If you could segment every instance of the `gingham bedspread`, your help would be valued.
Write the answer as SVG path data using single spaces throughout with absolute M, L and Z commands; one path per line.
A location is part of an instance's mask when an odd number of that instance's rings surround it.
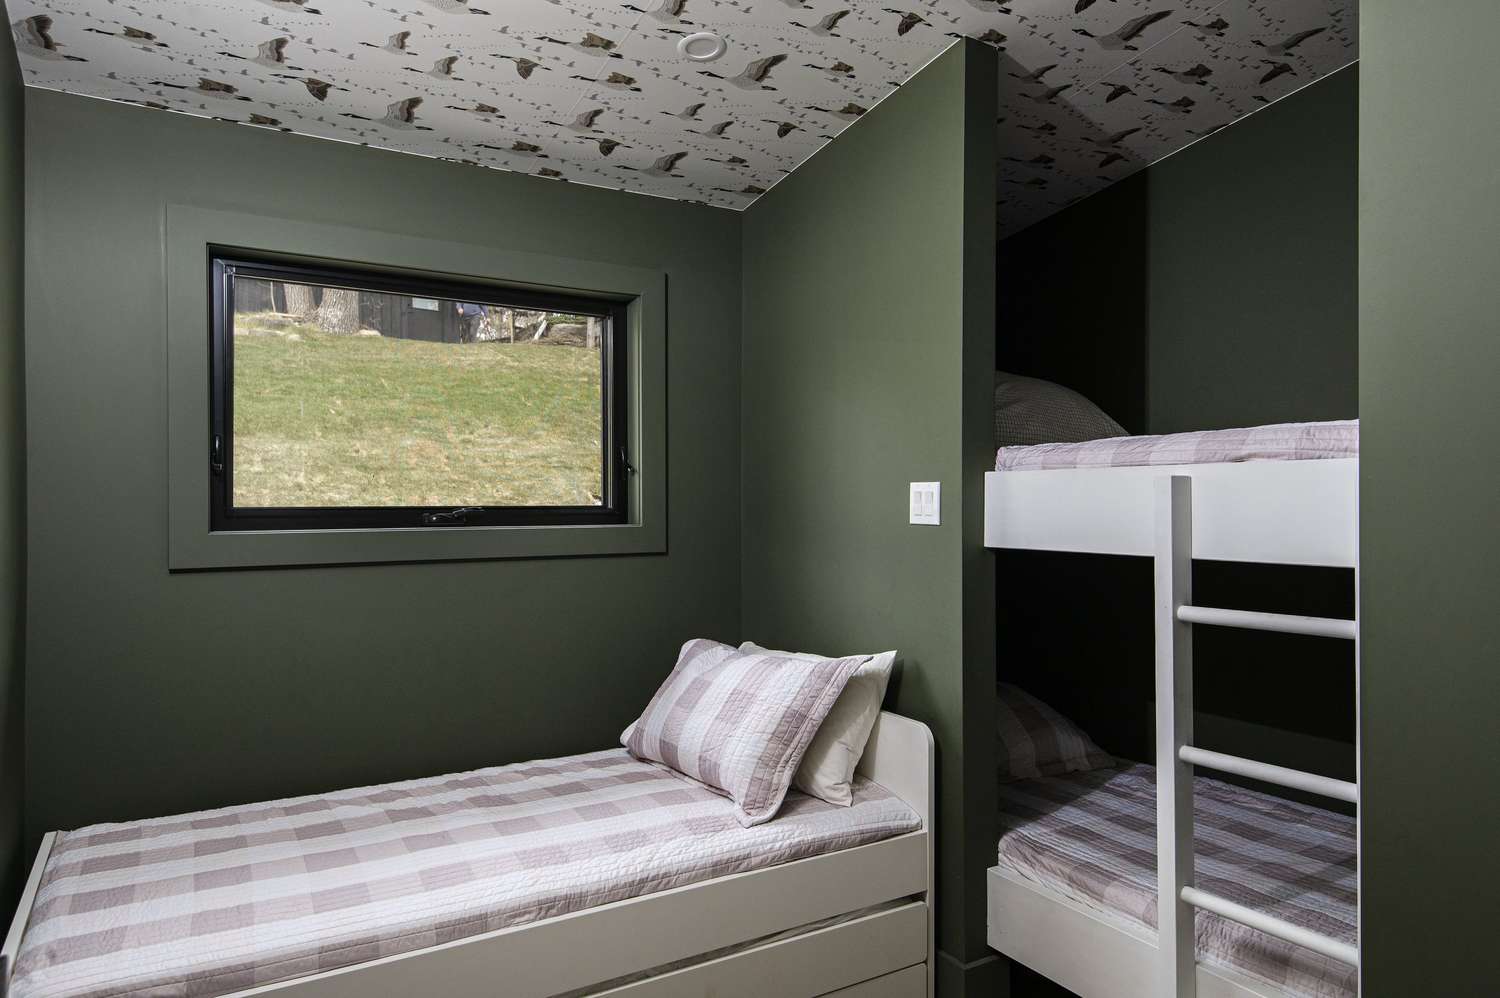
M 1154 767 L 1138 765 L 1000 785 L 1002 834 L 999 843 L 1000 866 L 1083 907 L 1156 931 L 1157 913 Z M 1292 923 L 1353 944 L 1356 936 L 1356 844 L 1353 818 L 1198 777 L 1195 781 L 1195 855 L 1197 884 L 1201 889 Z M 1357 994 L 1357 970 L 1201 910 L 1196 916 L 1196 950 L 1200 962 L 1229 968 L 1297 996 L 1344 998 Z
M 747 829 L 738 824 L 731 801 L 687 780 L 616 750 L 152 820 L 98 825 L 60 834 L 46 867 L 12 982 L 16 998 L 71 996 L 211 996 L 345 966 L 691 883 L 868 843 L 920 828 L 918 815 L 878 785 L 858 780 L 853 807 L 837 807 L 793 792 L 776 819 Z
M 1005 447 L 998 449 L 996 471 L 1007 471 L 1245 462 L 1255 460 L 1308 460 L 1358 457 L 1358 420 L 1277 424 L 1237 429 L 1201 431 L 1151 436 L 1123 436 L 1078 443 L 1058 443 Z

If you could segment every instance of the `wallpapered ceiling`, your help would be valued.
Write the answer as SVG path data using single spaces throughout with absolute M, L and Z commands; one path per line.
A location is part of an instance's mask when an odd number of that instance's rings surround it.
M 742 209 L 963 34 L 1000 49 L 1000 225 L 1011 232 L 1354 60 L 1357 0 L 781 0 L 225 0 L 7 0 L 14 38 L 30 85 L 578 182 Z M 726 38 L 729 52 L 715 63 L 693 63 L 677 55 L 681 35 L 707 28 Z

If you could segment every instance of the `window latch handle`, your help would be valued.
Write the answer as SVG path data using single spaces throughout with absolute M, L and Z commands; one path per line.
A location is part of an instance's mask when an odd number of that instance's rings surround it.
M 638 470 L 629 460 L 625 447 L 621 446 L 619 449 L 619 459 L 623 468 L 630 474 L 638 474 Z
M 211 439 L 210 462 L 211 471 L 214 476 L 222 476 L 224 472 L 224 446 L 222 434 L 214 434 Z
M 462 526 L 467 524 L 467 514 L 471 512 L 482 512 L 484 507 L 464 507 L 446 511 L 425 512 L 422 516 L 423 525 L 434 526 Z

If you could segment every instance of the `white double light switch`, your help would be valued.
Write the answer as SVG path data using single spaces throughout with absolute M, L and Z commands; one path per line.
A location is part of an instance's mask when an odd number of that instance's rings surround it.
M 924 525 L 940 525 L 940 482 L 912 482 L 910 486 L 910 523 Z

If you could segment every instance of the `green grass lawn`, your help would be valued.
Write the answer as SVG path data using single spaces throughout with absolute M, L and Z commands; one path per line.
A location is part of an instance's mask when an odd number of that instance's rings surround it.
M 310 326 L 261 327 L 254 316 L 240 315 L 234 342 L 233 486 L 235 506 L 339 506 L 582 505 L 598 503 L 601 486 L 601 358 L 597 349 L 526 343 L 443 344 L 372 336 L 333 336 Z

